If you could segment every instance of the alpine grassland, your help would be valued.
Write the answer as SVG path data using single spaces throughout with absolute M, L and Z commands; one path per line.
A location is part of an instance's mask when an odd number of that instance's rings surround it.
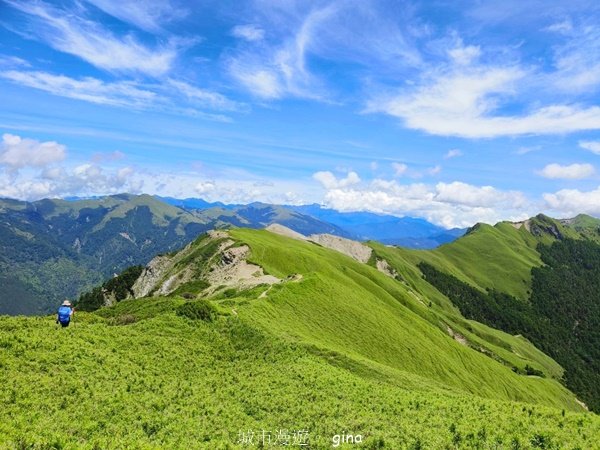
M 364 436 L 360 448 L 416 449 L 471 448 L 546 448 L 593 449 L 600 431 L 600 419 L 592 414 L 572 411 L 568 406 L 554 408 L 532 403 L 493 400 L 446 388 L 426 378 L 392 371 L 286 339 L 276 338 L 240 317 L 224 314 L 214 321 L 193 320 L 175 313 L 184 300 L 164 298 L 125 301 L 98 314 L 80 313 L 68 329 L 58 329 L 49 317 L 3 317 L 0 322 L 0 372 L 4 381 L 0 386 L 0 448 L 62 449 L 135 448 L 258 448 L 262 432 L 266 431 L 264 447 L 284 445 L 275 440 L 285 429 L 291 445 L 294 432 L 308 431 L 310 448 L 332 448 L 332 436 L 350 432 Z M 118 318 L 127 315 L 135 317 L 135 322 L 119 326 Z M 242 436 L 254 433 L 254 445 L 242 444 Z
M 187 266 L 200 277 L 224 263 L 218 253 L 227 245 L 237 250 L 249 247 L 248 261 L 281 282 L 248 287 L 225 285 L 207 289 L 207 280 L 185 281 L 171 295 L 122 300 L 93 312 L 78 312 L 69 328 L 58 328 L 53 317 L 0 317 L 0 448 L 38 449 L 187 448 L 225 449 L 250 448 L 333 448 L 341 435 L 355 437 L 355 443 L 340 443 L 339 448 L 398 449 L 599 449 L 600 417 L 585 410 L 572 392 L 563 386 L 564 368 L 525 339 L 464 318 L 448 298 L 424 280 L 416 265 L 407 263 L 393 248 L 375 246 L 377 255 L 389 252 L 389 263 L 398 268 L 393 276 L 328 248 L 261 230 L 231 229 L 227 238 L 200 238 L 173 257 L 172 273 L 163 274 L 172 283 Z
M 600 269 L 599 220 L 583 215 L 560 221 L 541 215 L 516 225 L 505 221 L 494 226 L 476 225 L 461 239 L 432 251 L 419 251 L 386 247 L 376 243 L 371 244 L 377 254 L 384 258 L 417 289 L 430 291 L 434 287 L 458 309 L 462 316 L 517 336 L 523 336 L 545 353 L 555 359 L 565 370 L 561 379 L 593 411 L 600 411 L 600 392 L 598 386 L 598 306 L 600 299 L 597 280 Z M 541 368 L 530 366 L 529 373 Z M 523 371 L 522 367 L 515 367 L 515 371 Z

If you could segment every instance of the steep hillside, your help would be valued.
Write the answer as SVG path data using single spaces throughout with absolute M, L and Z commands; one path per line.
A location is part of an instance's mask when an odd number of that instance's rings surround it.
M 458 241 L 429 252 L 414 252 L 372 244 L 376 255 L 383 258 L 419 292 L 434 299 L 448 310 L 456 308 L 463 316 L 516 335 L 523 335 L 565 367 L 564 381 L 593 409 L 600 410 L 600 375 L 597 328 L 600 323 L 600 288 L 597 283 L 600 266 L 600 247 L 595 230 L 596 219 L 588 218 L 571 220 L 557 221 L 544 216 L 539 216 L 518 224 L 502 223 L 495 226 L 478 225 Z M 444 303 L 444 296 L 452 302 L 452 307 Z M 439 293 L 432 292 L 433 286 Z
M 73 297 L 132 265 L 144 264 L 158 254 L 180 249 L 208 229 L 234 225 L 261 228 L 272 223 L 283 223 L 302 231 L 344 233 L 339 228 L 293 211 L 271 205 L 255 204 L 240 207 L 235 211 L 218 208 L 188 211 L 167 203 L 153 196 L 120 194 L 112 196 L 73 201 L 49 199 L 31 203 L 0 199 L 0 274 L 11 281 L 0 284 L 0 314 L 38 314 L 47 312 L 65 297 Z
M 102 311 L 102 315 L 80 313 L 70 328 L 57 331 L 51 318 L 0 318 L 0 369 L 4 382 L 0 384 L 0 448 L 120 448 L 161 449 L 165 448 L 234 449 L 248 448 L 248 439 L 252 434 L 254 447 L 259 447 L 264 433 L 265 447 L 307 442 L 312 449 L 330 449 L 341 434 L 361 435 L 362 445 L 348 445 L 344 448 L 401 449 L 482 448 L 504 446 L 510 448 L 594 448 L 600 429 L 598 416 L 531 404 L 491 400 L 459 392 L 451 392 L 427 379 L 388 371 L 382 366 L 362 363 L 335 352 L 326 352 L 271 335 L 239 315 L 222 315 L 209 323 L 177 314 L 185 300 L 157 298 L 125 301 Z
M 98 199 L 72 202 L 61 200 L 43 200 L 31 203 L 0 200 L 0 265 L 4 276 L 15 281 L 0 285 L 0 313 L 40 314 L 54 308 L 58 301 L 66 297 L 72 297 L 129 266 L 147 262 L 158 253 L 179 249 L 210 227 L 200 219 L 184 211 L 161 202 L 150 196 L 117 195 Z
M 393 271 L 394 259 L 384 263 L 375 250 L 368 264 L 305 239 L 292 238 L 264 230 L 234 229 L 205 234 L 180 251 L 156 257 L 127 288 L 116 281 L 114 288 L 129 291 L 125 298 L 92 314 L 78 313 L 71 328 L 55 330 L 52 318 L 0 318 L 0 370 L 7 382 L 0 385 L 0 445 L 67 447 L 76 443 L 81 448 L 131 447 L 142 448 L 243 448 L 247 433 L 266 431 L 272 445 L 280 439 L 308 434 L 311 448 L 330 448 L 341 433 L 360 435 L 365 448 L 481 448 L 504 445 L 514 448 L 592 448 L 600 431 L 599 417 L 584 411 L 574 395 L 561 385 L 562 368 L 527 341 L 462 318 L 440 292 L 427 298 L 419 292 L 427 283 L 422 279 Z M 60 390 L 57 401 L 56 379 L 61 379 Z
M 469 331 L 470 325 L 461 318 L 433 305 L 404 284 L 377 269 L 336 251 L 325 248 L 312 242 L 293 239 L 266 231 L 234 229 L 227 232 L 213 232 L 200 238 L 176 254 L 158 257 L 149 264 L 132 287 L 133 297 L 180 295 L 189 298 L 204 297 L 274 334 L 314 346 L 321 351 L 333 351 L 357 361 L 383 367 L 390 373 L 422 377 L 452 390 L 505 400 L 511 399 L 577 408 L 576 400 L 553 378 L 560 378 L 563 369 L 525 341 L 497 332 L 475 334 Z M 528 365 L 537 368 L 548 377 L 543 379 L 517 375 Z
M 430 251 L 417 251 L 401 248 L 397 249 L 405 260 L 415 265 L 421 262 L 426 262 L 461 280 L 482 290 L 489 289 L 496 289 L 521 299 L 528 299 L 531 285 L 531 269 L 542 264 L 537 246 L 542 243 L 552 243 L 557 239 L 567 238 L 580 239 L 586 237 L 573 228 L 541 214 L 524 222 L 515 223 L 501 222 L 493 226 L 485 224 L 478 224 L 473 227 L 460 239 Z

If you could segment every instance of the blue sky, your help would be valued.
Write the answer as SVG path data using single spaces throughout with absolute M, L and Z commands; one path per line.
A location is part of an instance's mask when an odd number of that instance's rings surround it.
M 590 1 L 443 1 L 409 2 L 378 0 L 135 1 L 131 0 L 0 1 L 0 196 L 28 199 L 107 194 L 126 191 L 234 202 L 319 203 L 341 210 L 365 210 L 420 217 L 448 227 L 470 225 L 477 221 L 519 220 L 542 211 L 561 218 L 581 213 L 600 215 L 600 5 Z

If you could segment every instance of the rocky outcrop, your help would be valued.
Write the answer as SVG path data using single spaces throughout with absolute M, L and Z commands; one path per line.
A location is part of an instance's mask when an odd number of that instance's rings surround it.
M 134 284 L 132 288 L 135 298 L 147 297 L 155 290 L 158 283 L 172 266 L 172 258 L 167 256 L 157 256 L 149 262 L 138 279 Z
M 271 224 L 264 229 L 267 231 L 284 236 L 298 240 L 307 240 L 307 237 L 289 228 L 279 224 Z
M 351 257 L 356 260 L 363 263 L 369 262 L 372 252 L 371 248 L 359 242 L 344 238 L 328 234 L 316 234 L 308 237 L 309 240 L 323 246 L 337 251 Z

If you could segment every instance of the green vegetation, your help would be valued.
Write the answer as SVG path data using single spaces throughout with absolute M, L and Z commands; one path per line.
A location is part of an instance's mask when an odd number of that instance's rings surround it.
M 580 396 L 593 411 L 600 412 L 600 245 L 589 241 L 562 240 L 556 242 L 549 246 L 539 246 L 544 266 L 533 269 L 533 281 L 531 303 L 540 316 L 546 318 L 551 332 L 545 341 L 539 343 L 540 348 L 560 362 L 565 369 L 566 385 Z
M 415 265 L 421 262 L 425 262 L 483 291 L 487 289 L 495 289 L 521 299 L 527 298 L 531 283 L 531 268 L 542 264 L 536 248 L 540 241 L 523 227 L 519 229 L 508 223 L 500 223 L 495 226 L 479 224 L 473 228 L 463 237 L 454 242 L 430 251 L 400 249 L 396 250 L 402 253 L 403 258 Z
M 183 295 L 190 294 L 195 297 L 204 290 L 211 285 L 203 279 L 198 279 L 183 284 L 178 287 L 173 293 L 173 295 Z
M 143 266 L 133 266 L 128 268 L 119 275 L 112 278 L 100 286 L 95 288 L 91 291 L 82 294 L 76 304 L 77 309 L 83 311 L 94 311 L 107 304 L 121 301 L 133 295 L 132 287 L 135 282 L 142 272 Z
M 302 274 L 302 281 L 284 283 L 269 291 L 265 300 L 251 302 L 238 311 L 239 315 L 278 336 L 289 338 L 317 347 L 330 350 L 354 360 L 385 367 L 388 371 L 404 378 L 409 374 L 425 378 L 438 385 L 491 398 L 510 400 L 520 400 L 578 409 L 575 399 L 554 378 L 540 379 L 517 375 L 512 370 L 513 365 L 523 368 L 527 364 L 543 368 L 543 364 L 512 352 L 509 342 L 499 358 L 507 358 L 509 363 L 498 361 L 485 353 L 464 345 L 449 337 L 445 322 L 458 329 L 452 317 L 433 310 L 411 295 L 404 285 L 374 269 L 337 252 L 305 242 L 293 240 L 264 231 L 236 229 L 229 233 L 236 239 L 248 244 L 252 250 L 252 262 L 264 267 L 267 272 L 283 279 L 292 274 Z M 496 333 L 498 341 L 506 343 L 504 336 Z
M 0 446 L 32 448 L 236 448 L 240 432 L 290 430 L 309 430 L 312 448 L 331 448 L 333 434 L 361 433 L 365 438 L 364 448 L 549 448 L 593 449 L 600 431 L 600 417 L 587 412 L 562 382 L 584 394 L 583 385 L 572 384 L 587 366 L 577 362 L 597 361 L 598 300 L 595 292 L 600 292 L 600 245 L 565 239 L 574 230 L 541 217 L 530 223 L 531 231 L 508 224 L 475 229 L 455 244 L 463 254 L 476 258 L 481 232 L 504 244 L 500 249 L 479 251 L 480 257 L 521 257 L 506 290 L 499 288 L 495 264 L 471 261 L 447 273 L 453 259 L 452 246 L 433 252 L 408 252 L 374 243 L 371 264 L 364 264 L 327 248 L 260 230 L 230 229 L 230 239 L 203 235 L 181 252 L 162 259 L 161 283 L 181 281 L 173 296 L 123 300 L 90 314 L 78 313 L 71 328 L 55 328 L 52 318 L 0 318 L 0 374 L 7 382 L 0 386 Z M 246 245 L 252 250 L 248 261 L 283 281 L 275 284 L 246 287 L 241 284 L 207 286 L 205 275 L 217 266 L 223 268 L 233 259 L 221 250 L 225 242 L 232 247 Z M 137 275 L 133 271 L 112 280 L 113 291 L 127 293 Z M 398 274 L 389 276 L 372 267 L 383 257 Z M 531 300 L 513 295 L 524 287 L 532 293 Z M 566 351 L 575 352 L 574 363 L 563 358 Z M 527 279 L 522 277 L 526 267 L 534 268 Z M 547 342 L 562 353 L 554 353 L 544 346 Z M 66 393 L 57 402 L 57 388 Z M 568 335 L 575 326 L 577 337 Z M 555 320 L 557 329 L 546 326 Z M 592 316 L 584 321 L 582 311 Z
M 153 196 L 121 194 L 94 199 L 72 201 L 47 199 L 30 203 L 0 198 L 0 274 L 17 282 L 0 283 L 0 314 L 42 314 L 50 312 L 65 298 L 75 298 L 130 266 L 147 263 L 158 254 L 166 254 L 181 249 L 202 233 L 214 228 L 228 227 L 232 225 L 262 228 L 274 222 L 290 225 L 307 234 L 332 230 L 342 235 L 344 231 L 335 226 L 279 206 L 263 204 L 240 206 L 231 210 L 218 207 L 200 211 L 188 210 L 168 204 Z
M 600 411 L 600 321 L 600 245 L 586 240 L 563 239 L 550 245 L 539 244 L 539 249 L 544 266 L 532 269 L 532 293 L 530 302 L 524 302 L 497 291 L 482 292 L 462 282 L 455 277 L 444 273 L 425 263 L 419 265 L 426 280 L 450 298 L 465 317 L 479 321 L 512 334 L 523 334 L 542 350 L 554 358 L 566 369 L 565 376 L 566 385 L 581 397 L 592 410 Z M 528 374 L 539 375 L 537 371 L 527 370 Z
M 174 313 L 182 301 L 175 299 L 127 300 L 99 312 L 103 315 L 139 314 L 137 322 L 124 326 L 110 326 L 114 323 L 95 314 L 80 313 L 72 327 L 58 330 L 51 318 L 0 318 L 0 373 L 4 382 L 0 384 L 0 448 L 131 448 L 148 449 L 171 448 L 245 448 L 238 444 L 240 432 L 268 430 L 275 434 L 279 429 L 308 430 L 312 449 L 331 448 L 332 436 L 343 432 L 362 433 L 366 448 L 408 449 L 475 448 L 593 448 L 600 430 L 600 419 L 594 415 L 524 403 L 496 401 L 447 390 L 417 377 L 396 378 L 383 368 L 346 360 L 334 352 L 319 352 L 285 339 L 275 338 L 238 317 L 219 318 L 213 322 L 191 321 Z
M 218 314 L 216 308 L 207 300 L 201 299 L 195 301 L 182 304 L 176 310 L 177 315 L 194 320 L 201 320 L 209 322 L 213 321 Z

